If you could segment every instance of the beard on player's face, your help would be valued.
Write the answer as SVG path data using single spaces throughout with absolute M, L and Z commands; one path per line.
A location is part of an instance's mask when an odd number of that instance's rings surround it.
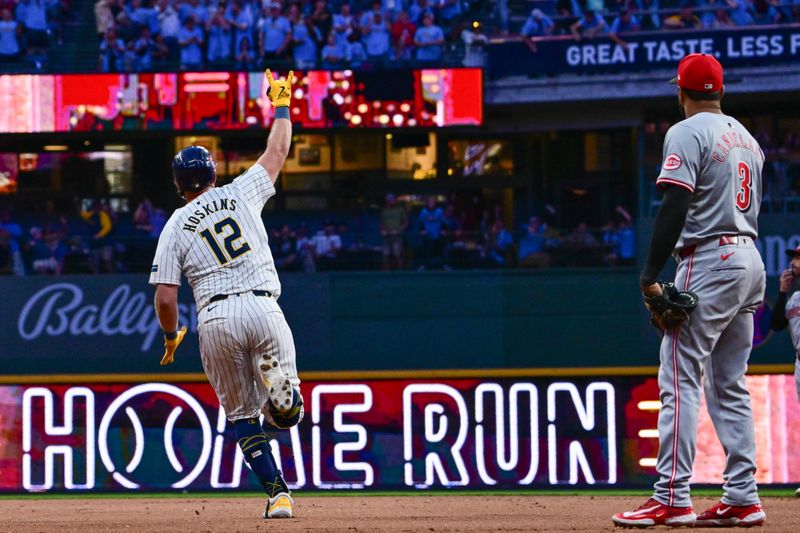
M 790 268 L 792 271 L 795 277 L 800 277 L 800 256 L 797 256 L 791 260 L 790 264 Z

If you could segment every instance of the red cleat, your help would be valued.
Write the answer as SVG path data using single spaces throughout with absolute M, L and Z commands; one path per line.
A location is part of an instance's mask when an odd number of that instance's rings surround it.
M 612 520 L 616 526 L 631 527 L 650 527 L 662 525 L 677 527 L 690 527 L 695 524 L 696 516 L 691 507 L 671 507 L 663 504 L 652 498 L 637 509 L 633 511 L 618 513 L 612 516 Z
M 765 524 L 766 516 L 760 504 L 756 504 L 747 506 L 732 506 L 719 502 L 714 506 L 707 510 L 697 517 L 696 523 L 696 527 L 746 527 L 759 526 Z

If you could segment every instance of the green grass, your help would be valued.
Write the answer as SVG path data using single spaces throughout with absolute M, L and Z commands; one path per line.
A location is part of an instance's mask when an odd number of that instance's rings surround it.
M 347 497 L 380 496 L 403 497 L 426 496 L 532 496 L 541 497 L 564 496 L 605 497 L 648 497 L 653 491 L 641 489 L 564 489 L 560 490 L 546 489 L 541 490 L 521 489 L 519 490 L 488 490 L 484 491 L 466 490 L 373 491 L 297 491 L 298 495 L 306 496 Z M 0 500 L 27 499 L 109 499 L 154 498 L 161 499 L 184 498 L 212 498 L 251 497 L 258 496 L 259 492 L 221 492 L 135 492 L 113 493 L 43 493 L 21 494 L 0 494 Z M 760 495 L 767 498 L 780 497 L 794 497 L 794 487 L 787 488 L 764 488 L 759 490 Z M 722 492 L 717 488 L 699 488 L 691 490 L 694 497 L 710 497 L 719 496 Z

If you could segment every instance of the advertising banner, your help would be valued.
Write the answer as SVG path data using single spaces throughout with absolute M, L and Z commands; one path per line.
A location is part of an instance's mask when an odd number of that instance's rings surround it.
M 237 130 L 269 127 L 274 113 L 265 96 L 266 81 L 264 72 L 166 73 L 15 75 L 0 76 L 0 102 L 6 99 L 7 106 L 0 105 L 0 133 L 148 130 L 194 131 Z M 377 73 L 366 71 L 294 71 L 296 80 L 293 86 L 293 122 L 304 128 L 350 127 L 355 128 L 477 126 L 482 124 L 482 71 L 478 69 L 419 69 L 389 71 Z
M 800 25 L 788 25 L 777 27 L 758 27 L 712 31 L 648 32 L 620 35 L 628 45 L 623 47 L 606 36 L 594 39 L 575 40 L 572 36 L 536 40 L 536 51 L 532 52 L 522 40 L 506 41 L 492 44 L 489 48 L 490 77 L 494 79 L 523 75 L 585 74 L 638 72 L 660 69 L 674 69 L 681 58 L 688 53 L 703 53 L 714 54 L 726 68 L 741 66 L 758 66 L 795 63 L 800 59 Z
M 655 377 L 540 378 L 508 377 L 495 379 L 399 379 L 304 382 L 305 420 L 291 430 L 271 434 L 273 454 L 292 488 L 309 490 L 358 489 L 494 488 L 582 486 L 646 486 L 652 482 L 658 445 L 656 423 L 660 405 Z M 209 384 L 144 382 L 136 384 L 0 385 L 0 432 L 4 437 L 0 455 L 0 490 L 9 492 L 258 489 L 256 478 L 249 474 L 221 409 Z M 748 378 L 755 413 L 758 454 L 758 480 L 761 484 L 800 482 L 800 433 L 794 430 L 800 423 L 800 412 L 793 375 L 773 375 Z M 720 483 L 725 459 L 705 411 L 700 417 L 695 483 Z

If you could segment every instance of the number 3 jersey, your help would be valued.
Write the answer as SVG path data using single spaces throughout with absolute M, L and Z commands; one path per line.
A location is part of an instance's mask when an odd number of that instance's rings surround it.
M 166 224 L 160 235 L 149 279 L 150 284 L 180 285 L 181 274 L 186 276 L 191 287 L 199 310 L 205 307 L 213 296 L 220 294 L 230 294 L 256 290 L 268 290 L 278 297 L 280 285 L 261 215 L 264 205 L 275 193 L 274 185 L 262 165 L 256 164 L 228 185 L 210 189 L 191 202 L 175 211 Z
M 692 193 L 687 219 L 676 248 L 694 244 L 712 237 L 724 235 L 746 235 L 757 238 L 757 219 L 761 202 L 764 155 L 758 143 L 741 123 L 728 115 L 706 112 L 701 112 L 670 127 L 665 138 L 661 173 L 656 183 L 660 186 L 674 185 L 686 188 Z

